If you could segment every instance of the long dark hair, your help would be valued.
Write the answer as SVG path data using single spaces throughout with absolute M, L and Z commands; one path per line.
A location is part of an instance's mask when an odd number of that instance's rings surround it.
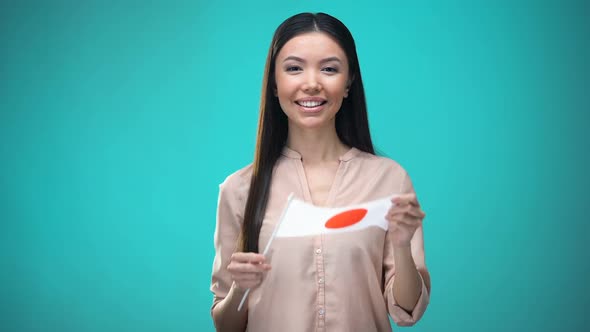
M 251 183 L 245 210 L 240 245 L 242 252 L 259 252 L 259 235 L 267 205 L 274 165 L 280 156 L 286 142 L 288 133 L 288 121 L 280 106 L 278 99 L 274 94 L 275 85 L 275 58 L 282 48 L 289 40 L 298 35 L 310 32 L 320 32 L 325 33 L 332 37 L 346 53 L 349 65 L 349 86 L 348 97 L 343 100 L 341 108 L 337 113 L 335 122 L 337 135 L 344 144 L 375 155 L 370 135 L 364 89 L 354 40 L 350 32 L 342 22 L 328 14 L 320 13 L 303 13 L 292 16 L 285 21 L 275 31 L 267 57 L 263 80 L 257 138 Z

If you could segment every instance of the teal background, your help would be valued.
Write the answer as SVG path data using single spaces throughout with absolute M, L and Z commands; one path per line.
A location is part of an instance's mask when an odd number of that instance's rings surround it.
M 589 120 L 590 52 L 590 4 L 586 1 L 295 1 L 154 1 L 147 4 L 137 1 L 76 1 L 2 2 L 0 13 L 0 331 L 214 331 L 209 313 L 212 297 L 209 290 L 218 185 L 227 175 L 252 161 L 263 65 L 273 31 L 285 18 L 302 11 L 326 11 L 345 22 L 356 39 L 368 101 L 372 133 L 378 150 L 401 163 L 409 172 L 428 216 L 425 221 L 426 259 L 432 275 L 433 288 L 430 308 L 412 331 L 587 331 L 588 325 L 590 255 L 586 244 L 589 230 L 587 212 L 590 160 Z

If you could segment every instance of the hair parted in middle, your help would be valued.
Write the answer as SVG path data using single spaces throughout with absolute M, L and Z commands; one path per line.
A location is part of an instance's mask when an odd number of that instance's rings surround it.
M 314 32 L 324 33 L 336 41 L 346 54 L 349 65 L 349 88 L 348 97 L 343 100 L 341 108 L 336 114 L 335 124 L 338 137 L 345 145 L 356 148 L 367 153 L 375 154 L 370 134 L 364 89 L 354 40 L 348 28 L 339 20 L 334 17 L 324 13 L 300 13 L 285 20 L 275 31 L 267 56 L 263 79 L 256 145 L 252 176 L 244 214 L 244 218 L 239 247 L 243 252 L 259 252 L 258 244 L 260 231 L 266 210 L 272 177 L 272 172 L 276 162 L 279 158 L 286 143 L 288 135 L 288 119 L 280 107 L 279 101 L 275 94 L 276 87 L 275 76 L 275 64 L 278 53 L 287 42 L 298 35 Z

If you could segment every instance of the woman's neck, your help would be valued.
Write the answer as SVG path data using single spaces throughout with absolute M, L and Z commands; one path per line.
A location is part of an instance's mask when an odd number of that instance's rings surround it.
M 289 132 L 287 142 L 287 147 L 297 152 L 302 156 L 302 160 L 307 164 L 314 164 L 334 161 L 338 161 L 341 156 L 347 152 L 350 148 L 341 142 L 337 135 L 336 131 L 334 127 L 329 129 L 324 128 L 312 129 L 303 129 L 293 126 L 289 126 Z

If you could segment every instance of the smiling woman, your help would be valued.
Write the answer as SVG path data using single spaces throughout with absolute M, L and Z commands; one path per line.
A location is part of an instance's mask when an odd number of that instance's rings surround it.
M 275 94 L 279 100 L 281 108 L 289 119 L 289 132 L 327 126 L 335 127 L 335 116 L 342 104 L 343 98 L 347 97 L 350 83 L 348 63 L 345 53 L 335 40 L 328 35 L 319 32 L 303 34 L 295 37 L 285 44 L 277 56 L 278 67 L 275 74 L 276 82 Z
M 389 316 L 400 326 L 413 325 L 422 317 L 429 303 L 430 279 L 424 256 L 422 221 L 425 215 L 418 202 L 410 179 L 405 170 L 393 160 L 375 155 L 369 130 L 364 90 L 354 39 L 342 22 L 327 14 L 302 13 L 288 19 L 276 29 L 269 51 L 264 75 L 257 143 L 254 162 L 232 174 L 220 185 L 215 236 L 215 251 L 211 289 L 214 295 L 212 315 L 218 331 L 391 331 Z M 345 207 L 393 196 L 378 217 L 389 227 L 369 227 L 342 233 L 319 232 L 275 239 L 267 256 L 259 253 L 269 243 L 290 194 L 315 207 Z M 330 221 L 330 226 L 343 227 L 362 219 L 366 211 L 358 210 Z M 242 299 L 248 299 L 241 309 Z

